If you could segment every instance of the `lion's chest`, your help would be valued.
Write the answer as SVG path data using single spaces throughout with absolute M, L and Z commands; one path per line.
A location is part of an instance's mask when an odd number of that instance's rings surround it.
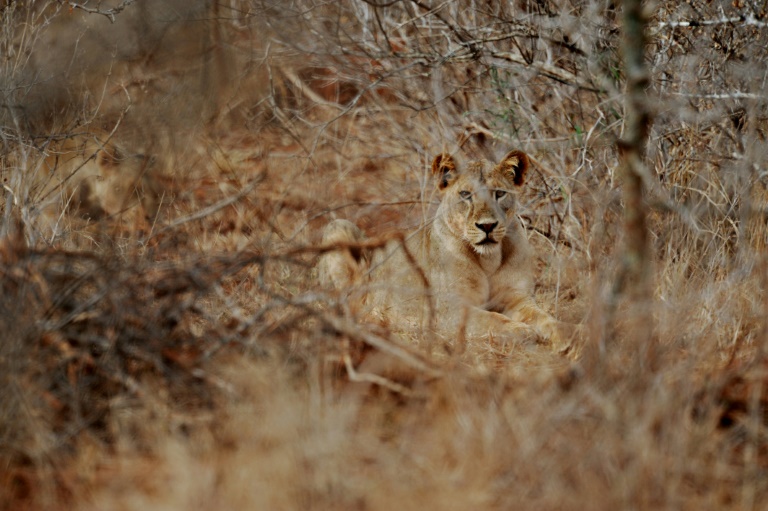
M 488 278 L 478 278 L 478 303 L 472 304 L 481 307 L 489 301 L 492 295 L 492 287 L 490 282 Z
M 442 254 L 442 257 L 436 258 L 438 262 L 430 269 L 430 280 L 439 294 L 445 295 L 460 296 L 466 304 L 483 308 L 491 299 L 494 295 L 496 287 L 504 285 L 497 280 L 504 275 L 499 275 L 500 260 L 480 260 L 470 255 L 462 254 L 463 257 L 456 257 L 450 254 Z

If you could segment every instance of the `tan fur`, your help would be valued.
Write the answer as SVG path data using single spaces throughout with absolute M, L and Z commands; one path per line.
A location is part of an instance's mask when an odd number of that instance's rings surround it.
M 127 220 L 133 223 L 145 217 L 153 218 L 158 209 L 158 196 L 157 187 L 150 168 L 151 162 L 147 156 L 130 154 L 115 144 L 104 144 L 94 137 L 84 137 L 77 139 L 70 139 L 49 147 L 48 156 L 37 170 L 34 181 L 33 199 L 41 209 L 43 230 L 57 230 L 56 226 L 65 212 L 74 213 L 81 217 L 92 220 L 105 218 Z
M 321 282 L 344 291 L 358 282 L 370 285 L 365 301 L 370 312 L 401 321 L 416 322 L 423 327 L 430 314 L 430 299 L 434 307 L 435 331 L 449 338 L 456 338 L 461 331 L 470 339 L 490 338 L 517 341 L 537 339 L 548 342 L 556 349 L 563 349 L 557 321 L 537 306 L 533 299 L 533 254 L 523 229 L 516 217 L 515 189 L 523 184 L 528 166 L 528 157 L 520 151 L 511 151 L 496 166 L 484 160 L 471 162 L 461 168 L 450 155 L 437 155 L 431 168 L 437 179 L 441 198 L 433 223 L 408 237 L 404 243 L 391 240 L 384 249 L 375 251 L 372 257 L 355 257 L 347 250 L 332 251 L 321 258 L 319 271 Z M 351 221 L 335 220 L 325 228 L 324 243 L 350 245 L 365 239 L 363 234 Z M 428 288 L 423 284 L 424 276 L 428 282 Z

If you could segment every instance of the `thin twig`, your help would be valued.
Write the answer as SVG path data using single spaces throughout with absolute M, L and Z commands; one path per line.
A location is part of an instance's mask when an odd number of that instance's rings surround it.
M 427 301 L 428 313 L 428 321 L 430 332 L 434 332 L 436 328 L 436 314 L 434 301 L 429 280 L 426 274 L 414 256 L 408 248 L 404 238 L 401 234 L 399 238 L 401 248 L 408 262 L 417 274 L 425 291 L 425 297 Z

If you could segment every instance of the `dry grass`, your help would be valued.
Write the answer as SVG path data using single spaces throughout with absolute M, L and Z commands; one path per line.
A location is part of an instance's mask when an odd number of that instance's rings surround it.
M 623 69 L 617 49 L 620 27 L 613 3 L 597 1 L 441 2 L 296 2 L 241 1 L 218 4 L 176 1 L 128 4 L 111 25 L 108 17 L 53 2 L 3 4 L 0 131 L 4 202 L 0 244 L 0 509 L 761 509 L 768 498 L 768 268 L 766 264 L 766 11 L 752 3 L 658 2 L 650 20 L 649 98 L 654 118 L 648 143 L 647 208 L 653 255 L 653 299 L 641 305 L 627 300 L 615 287 L 622 235 L 616 144 L 622 132 Z M 435 198 L 426 165 L 439 151 L 493 158 L 515 147 L 533 156 L 532 178 L 520 201 L 520 214 L 538 254 L 537 300 L 560 319 L 586 325 L 573 361 L 537 347 L 474 345 L 461 354 L 434 348 L 430 334 L 402 337 L 398 325 L 367 324 L 351 313 L 343 297 L 317 287 L 313 275 L 322 226 L 332 217 L 352 218 L 374 239 L 430 221 Z M 160 190 L 160 210 L 150 218 L 127 222 L 125 212 L 95 216 L 73 207 L 60 211 L 59 232 L 53 237 L 39 209 L 40 182 L 61 140 L 103 137 L 149 159 Z M 644 337 L 631 330 L 638 306 L 649 308 L 652 320 Z M 48 55 L 53 40 L 62 56 Z

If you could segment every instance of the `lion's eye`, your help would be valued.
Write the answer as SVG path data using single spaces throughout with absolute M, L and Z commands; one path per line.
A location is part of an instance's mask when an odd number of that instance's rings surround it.
M 464 200 L 471 201 L 472 197 L 472 193 L 469 191 L 460 191 L 459 194 L 460 198 Z
M 499 200 L 505 197 L 507 193 L 506 191 L 502 190 L 496 190 L 495 192 L 495 196 L 496 200 Z

